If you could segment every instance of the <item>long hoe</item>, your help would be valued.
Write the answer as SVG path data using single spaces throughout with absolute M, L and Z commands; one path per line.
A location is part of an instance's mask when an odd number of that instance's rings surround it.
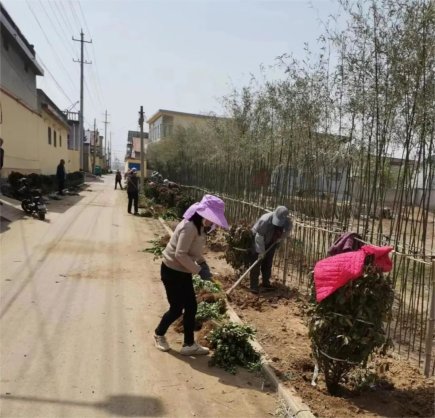
M 227 297 L 241 282 L 250 272 L 257 264 L 261 262 L 262 258 L 258 258 L 240 277 L 226 292 Z M 268 247 L 264 254 L 266 254 L 277 244 L 275 243 L 274 243 Z

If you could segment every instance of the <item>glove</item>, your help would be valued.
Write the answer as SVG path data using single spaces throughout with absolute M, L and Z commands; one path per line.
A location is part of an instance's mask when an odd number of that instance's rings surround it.
M 266 253 L 264 252 L 260 252 L 262 253 L 258 253 L 258 259 L 260 260 L 264 259 Z
M 201 269 L 198 274 L 199 274 L 202 280 L 207 280 L 205 281 L 211 280 L 212 276 L 210 269 L 207 263 L 205 262 L 204 262 L 200 264 Z

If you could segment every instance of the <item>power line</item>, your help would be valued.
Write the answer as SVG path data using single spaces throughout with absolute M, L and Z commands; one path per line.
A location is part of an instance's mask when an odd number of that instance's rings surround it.
M 40 58 L 41 63 L 44 68 L 48 73 L 51 77 L 59 89 L 63 94 L 69 101 L 71 103 L 75 102 L 66 94 L 66 93 L 62 87 L 48 68 Z
M 85 89 L 90 99 L 92 106 L 95 110 L 98 109 L 99 105 L 98 107 L 95 101 L 94 100 L 94 99 L 93 95 L 92 95 L 87 83 L 86 79 L 84 79 L 84 83 Z
M 73 25 L 70 24 L 69 15 L 69 13 L 67 9 L 62 1 L 60 1 L 59 8 L 60 9 L 64 10 L 63 11 L 62 15 L 65 17 L 65 21 L 66 20 L 70 30 L 73 34 L 75 31 Z M 58 4 L 56 1 L 55 4 Z
M 90 81 L 93 87 L 94 93 L 91 93 L 91 90 L 88 85 L 85 79 L 85 87 L 89 96 L 94 107 L 97 108 L 96 103 L 94 100 L 94 95 L 97 102 L 98 101 L 102 110 L 104 107 L 100 85 L 99 83 L 98 74 L 95 76 L 97 69 L 95 68 L 96 64 L 95 58 L 96 59 L 95 51 L 92 42 L 91 46 L 94 54 L 89 54 L 85 44 L 85 51 L 88 55 L 92 55 L 94 65 L 91 68 L 89 72 L 90 77 L 88 81 Z M 71 12 L 66 14 L 72 16 L 73 20 L 80 26 L 78 27 L 83 27 L 82 22 L 80 18 L 80 14 L 82 14 L 84 22 L 83 22 L 88 31 L 88 34 L 91 38 L 92 36 L 87 23 L 79 2 L 68 1 Z M 76 11 L 77 3 L 80 12 Z
M 94 89 L 96 97 L 101 107 L 104 108 L 104 106 L 103 101 L 98 88 L 98 84 L 96 79 L 95 72 L 94 73 L 93 68 L 91 68 L 90 74 L 91 78 L 91 80 L 90 80 Z M 87 50 L 85 46 L 85 48 L 85 53 Z
M 80 28 L 81 24 L 80 19 L 79 19 L 74 7 L 73 6 L 73 2 L 70 0 L 68 3 L 72 11 L 72 15 L 74 19 L 75 19 L 77 23 L 78 21 L 78 25 Z
M 67 30 L 68 30 L 72 33 L 74 33 L 74 29 L 71 26 L 68 19 L 67 20 L 67 16 L 63 14 L 61 8 L 59 5 L 55 0 L 53 0 L 52 3 L 56 9 L 59 15 L 65 24 L 65 28 L 66 26 L 68 27 Z M 69 41 L 69 36 L 68 39 Z
M 57 13 L 55 13 L 54 9 L 50 1 L 47 1 L 54 17 L 57 23 L 61 30 L 62 34 L 60 34 L 57 30 L 55 25 L 51 25 L 56 33 L 60 41 L 65 35 L 64 28 L 59 19 L 57 16 Z M 39 2 L 48 20 L 51 21 L 50 17 L 47 10 L 46 10 L 44 5 L 41 0 L 39 0 Z M 74 50 L 72 48 L 72 47 L 68 41 L 69 39 L 68 35 L 66 37 L 67 41 L 66 45 L 73 51 L 74 54 Z
M 49 38 L 43 28 L 33 9 L 30 5 L 30 4 L 28 0 L 26 0 L 27 5 L 32 14 L 41 30 L 47 42 L 53 51 L 57 59 L 57 63 L 62 66 L 63 70 L 69 79 L 72 85 L 74 83 L 70 75 L 64 66 L 61 60 Z M 53 77 L 54 80 L 54 76 L 51 73 L 47 68 L 48 73 Z M 58 84 L 56 80 L 56 84 Z
M 91 92 L 87 85 L 86 80 L 85 81 L 85 86 L 90 99 L 94 108 L 98 107 L 94 101 L 94 96 Z M 60 27 L 62 27 L 61 23 L 56 14 L 55 14 L 50 2 L 48 2 L 52 11 L 53 11 L 53 15 L 57 23 Z M 51 20 L 41 0 L 39 0 L 40 4 L 43 9 L 45 14 L 49 20 Z M 72 84 L 75 84 L 71 78 L 68 71 L 65 68 L 62 63 L 62 66 Z M 54 25 L 52 25 L 59 39 L 63 36 L 59 33 Z M 70 43 L 67 43 L 68 46 L 73 55 L 75 55 L 75 52 Z M 60 87 L 59 83 L 55 80 L 56 84 Z M 91 71 L 91 77 L 93 74 L 92 69 Z M 101 104 L 102 109 L 104 107 L 102 103 Z M 62 33 L 64 34 L 65 33 L 62 29 Z M 98 97 L 98 91 L 96 91 L 97 95 Z
M 95 49 L 93 44 L 91 44 L 93 59 L 93 60 L 95 64 L 96 85 L 99 90 L 99 95 L 101 92 L 101 96 L 104 100 L 104 91 L 101 86 L 98 67 Z M 83 11 L 80 0 L 78 0 L 77 3 L 79 7 L 79 10 L 84 22 L 86 28 L 90 36 L 92 36 L 91 32 L 87 23 L 86 17 Z
M 87 22 L 81 6 L 80 0 L 77 1 L 79 8 L 79 10 L 82 16 L 86 29 L 91 36 L 91 32 L 87 24 Z

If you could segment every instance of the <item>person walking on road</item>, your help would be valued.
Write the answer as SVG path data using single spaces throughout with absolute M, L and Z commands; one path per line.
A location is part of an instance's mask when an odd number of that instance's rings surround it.
M 115 191 L 117 188 L 118 183 L 119 185 L 121 190 L 123 190 L 122 183 L 121 185 L 122 176 L 119 170 L 117 170 L 115 177 Z
M 3 144 L 3 140 L 4 139 L 0 138 L 0 179 L 1 177 L 1 172 L 4 162 L 4 155 Z
M 132 203 L 134 204 L 134 215 L 138 215 L 138 207 L 139 185 L 139 178 L 136 173 L 136 168 L 132 168 L 130 174 L 127 178 L 127 183 L 128 205 L 128 213 L 130 213 L 131 215 Z
M 192 274 L 199 274 L 202 280 L 210 280 L 212 276 L 209 268 L 203 256 L 203 252 L 206 241 L 206 232 L 214 225 L 228 229 L 228 224 L 224 215 L 225 203 L 220 199 L 212 195 L 205 195 L 201 201 L 194 204 L 184 213 L 183 219 L 177 226 L 163 253 L 163 261 L 161 265 L 161 279 L 164 284 L 169 304 L 169 309 L 163 316 L 159 324 L 155 330 L 154 339 L 155 346 L 162 351 L 169 351 L 170 347 L 165 337 L 168 327 L 183 314 L 184 342 L 180 352 L 183 355 L 205 355 L 209 352 L 208 348 L 201 346 L 194 341 L 194 330 L 197 307 L 196 297 L 193 285 Z
M 65 187 L 65 179 L 66 175 L 65 166 L 65 160 L 61 159 L 59 164 L 57 167 L 56 175 L 58 184 L 58 194 L 60 195 L 64 195 L 63 191 Z
M 1 179 L 2 169 L 4 162 L 4 155 L 3 144 L 3 140 L 4 139 L 0 138 L 0 187 L 1 185 Z M 0 201 L 0 205 L 3 205 L 2 201 L 1 203 Z M 1 196 L 1 192 L 0 190 L 0 194 Z
M 262 277 L 262 288 L 269 290 L 273 288 L 270 282 L 273 260 L 277 246 L 284 235 L 290 232 L 292 225 L 288 217 L 289 213 L 288 209 L 284 206 L 278 206 L 275 211 L 261 216 L 254 225 L 252 229 L 253 237 L 253 244 L 251 250 L 251 265 L 259 258 L 262 260 L 251 270 L 250 277 L 250 291 L 255 294 L 259 294 L 259 282 L 260 270 Z M 273 246 L 266 254 L 266 250 L 273 245 Z

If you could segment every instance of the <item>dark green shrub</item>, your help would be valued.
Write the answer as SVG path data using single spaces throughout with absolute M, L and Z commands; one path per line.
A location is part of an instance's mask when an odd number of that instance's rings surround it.
M 67 186 L 71 187 L 72 186 L 77 186 L 84 183 L 84 173 L 79 171 L 75 171 L 77 172 L 67 173 L 66 178 L 66 182 Z
M 57 190 L 57 180 L 55 175 L 41 175 L 40 178 L 40 184 L 39 188 L 41 188 L 42 192 L 42 193 L 46 194 L 51 192 L 55 190 Z
M 25 176 L 24 175 L 18 172 L 16 172 L 12 171 L 9 175 L 8 177 L 8 181 L 11 186 L 14 190 L 16 190 L 20 187 L 19 186 L 18 180 Z
M 226 235 L 227 246 L 225 252 L 225 260 L 237 271 L 243 270 L 249 267 L 250 263 L 250 252 L 253 242 L 253 235 L 251 229 L 251 225 L 245 222 L 243 222 L 237 225 L 233 224 Z
M 374 267 L 369 265 L 365 267 L 363 276 L 350 282 L 319 303 L 315 303 L 314 284 L 312 288 L 312 299 L 310 311 L 312 315 L 309 325 L 309 335 L 311 339 L 313 355 L 320 369 L 324 374 L 327 387 L 329 392 L 334 395 L 338 394 L 342 380 L 354 367 L 365 367 L 370 355 L 378 349 L 386 350 L 390 344 L 386 337 L 383 327 L 391 310 L 394 296 L 390 277 L 384 275 Z
M 147 198 L 156 200 L 156 197 L 157 199 L 159 193 L 157 189 L 157 185 L 146 183 L 144 186 L 144 193 Z
M 39 188 L 44 194 L 52 192 L 56 190 L 58 184 L 56 175 L 45 175 L 33 173 L 26 175 L 29 181 L 30 188 Z M 82 172 L 74 172 L 70 173 L 67 173 L 66 179 L 66 183 L 67 187 L 76 186 L 81 185 L 84 181 L 84 176 Z M 14 195 L 16 195 L 16 191 L 19 187 L 18 180 L 25 176 L 18 172 L 11 172 L 8 177 L 8 181 L 14 191 Z
M 164 185 L 151 182 L 144 185 L 144 193 L 147 198 L 152 200 L 156 203 L 162 205 L 167 208 L 171 209 L 171 213 L 176 215 L 180 219 L 184 213 L 195 201 L 186 191 L 178 187 L 170 188 Z
M 181 192 L 181 193 L 177 195 L 175 202 L 175 210 L 179 218 L 182 218 L 183 215 L 188 208 L 194 203 L 195 203 L 195 200 L 185 192 Z
M 220 367 L 234 374 L 237 366 L 241 366 L 250 369 L 258 368 L 260 364 L 260 355 L 255 351 L 250 343 L 255 334 L 255 330 L 248 325 L 241 324 L 237 324 L 233 322 L 227 322 L 214 329 L 207 338 L 210 342 L 211 346 L 214 350 L 213 355 L 210 361 L 210 365 Z

